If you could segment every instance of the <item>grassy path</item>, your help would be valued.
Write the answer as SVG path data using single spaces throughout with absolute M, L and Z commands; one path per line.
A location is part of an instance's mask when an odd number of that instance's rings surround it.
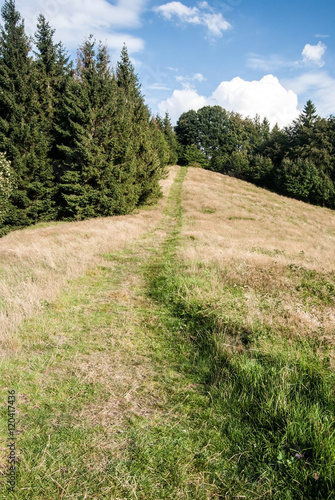
M 188 170 L 180 168 L 169 193 L 162 218 L 156 227 L 121 250 L 104 254 L 100 266 L 94 265 L 80 278 L 70 282 L 65 292 L 42 313 L 26 322 L 20 331 L 20 351 L 0 361 L 2 399 L 0 438 L 0 486 L 1 498 L 30 499 L 222 499 L 332 499 L 334 452 L 333 411 L 333 375 L 321 365 L 307 342 L 302 346 L 284 341 L 275 349 L 279 339 L 266 330 L 246 331 L 238 315 L 232 325 L 226 311 L 238 310 L 236 290 L 227 286 L 223 295 L 220 279 L 213 283 L 214 271 L 211 267 L 182 260 L 180 250 L 186 244 L 180 233 L 184 224 L 182 204 L 183 183 Z M 7 398 L 9 390 L 16 390 L 16 425 L 17 483 L 14 493 L 8 493 L 5 473 L 8 459 Z M 219 302 L 222 297 L 226 300 L 225 309 Z
M 70 284 L 59 300 L 50 305 L 47 311 L 27 322 L 21 330 L 22 349 L 18 354 L 1 361 L 2 409 L 1 441 L 5 444 L 8 436 L 6 399 L 8 389 L 16 392 L 16 425 L 17 483 L 13 494 L 8 493 L 4 473 L 1 478 L 2 498 L 34 499 L 85 498 L 208 498 L 208 487 L 204 485 L 204 470 L 193 470 L 192 457 L 196 453 L 194 437 L 190 438 L 189 424 L 179 408 L 184 400 L 190 400 L 190 406 L 206 396 L 195 392 L 194 376 L 187 374 L 190 355 L 181 345 L 178 360 L 178 347 L 175 342 L 180 325 L 171 323 L 168 329 L 161 317 L 168 314 L 147 296 L 148 282 L 155 266 L 173 250 L 181 222 L 181 187 L 186 171 L 181 169 L 171 190 L 163 219 L 158 228 L 127 249 L 105 256 L 105 265 L 90 269 L 84 276 Z M 1 471 L 6 471 L 7 448 L 1 445 Z M 186 371 L 180 369 L 184 364 Z

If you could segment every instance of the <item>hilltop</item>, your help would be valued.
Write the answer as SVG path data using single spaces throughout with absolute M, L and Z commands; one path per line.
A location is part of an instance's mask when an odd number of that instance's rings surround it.
M 243 181 L 201 169 L 170 167 L 168 179 L 161 181 L 164 196 L 156 206 L 148 206 L 131 215 L 67 223 L 44 224 L 11 233 L 0 240 L 2 355 L 1 377 L 4 400 L 9 389 L 17 392 L 17 481 L 14 498 L 84 498 L 193 499 L 226 498 L 331 499 L 333 494 L 335 455 L 334 432 L 334 370 L 335 212 L 280 196 Z M 7 442 L 7 408 L 3 407 L 2 443 Z M 8 449 L 3 444 L 0 457 L 3 470 L 6 466 Z

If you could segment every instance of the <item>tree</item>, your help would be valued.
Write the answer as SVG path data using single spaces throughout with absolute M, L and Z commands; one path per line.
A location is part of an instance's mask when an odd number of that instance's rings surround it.
M 209 162 L 204 152 L 199 149 L 196 145 L 192 144 L 184 147 L 180 158 L 182 165 L 202 167 L 203 168 L 209 168 Z
M 229 134 L 230 136 L 231 125 L 227 111 L 219 106 L 205 106 L 199 110 L 197 114 L 198 118 L 198 130 L 197 137 L 200 148 L 205 154 L 209 161 L 215 153 L 224 149 L 229 148 L 230 140 Z
M 1 12 L 4 24 L 1 30 L 0 55 L 0 83 L 2 90 L 0 94 L 0 151 L 5 152 L 13 167 L 17 181 L 17 188 L 12 194 L 7 218 L 3 223 L 19 226 L 30 224 L 36 221 L 49 219 L 54 216 L 54 208 L 51 196 L 53 181 L 53 175 L 48 160 L 48 140 L 41 127 L 41 111 L 39 99 L 36 90 L 36 68 L 29 54 L 30 50 L 30 44 L 24 29 L 24 24 L 15 8 L 14 0 L 6 0 Z
M 127 190 L 123 193 L 129 201 L 129 208 L 160 196 L 159 180 L 162 176 L 164 171 L 154 147 L 152 132 L 150 125 L 150 113 L 144 102 L 139 83 L 130 60 L 126 46 L 121 50 L 121 57 L 116 69 L 116 79 L 119 91 L 118 100 L 118 114 L 119 119 L 117 134 L 118 138 L 115 143 L 116 161 L 121 173 L 126 177 Z
M 114 171 L 112 144 L 112 124 L 115 111 L 115 96 L 116 86 L 109 68 L 109 61 L 106 47 L 101 44 L 96 52 L 95 41 L 91 35 L 78 50 L 77 66 L 74 78 L 69 80 L 63 98 L 63 102 L 56 127 L 58 136 L 57 147 L 58 152 L 57 169 L 59 179 L 58 188 L 58 197 L 61 208 L 60 217 L 71 219 L 82 219 L 99 215 L 110 215 L 117 212 L 117 185 L 119 181 Z
M 190 111 L 183 113 L 180 117 L 177 123 L 175 130 L 177 137 L 179 143 L 183 146 L 187 146 L 194 145 L 198 147 L 200 146 L 199 142 L 198 133 L 198 119 L 197 112 L 191 109 Z
M 181 162 L 188 162 L 191 153 L 192 159 L 206 168 L 216 169 L 220 159 L 224 157 L 228 151 L 230 152 L 234 149 L 232 143 L 231 124 L 229 115 L 224 109 L 219 106 L 205 106 L 196 112 L 192 110 L 182 114 L 178 121 L 175 129 L 178 141 L 181 145 L 180 158 Z M 198 149 L 197 160 L 194 155 L 195 153 L 194 148 Z
M 162 122 L 162 126 L 161 130 L 163 131 L 165 138 L 169 148 L 169 156 L 167 164 L 174 165 L 178 160 L 178 143 L 177 138 L 172 126 L 171 120 L 168 113 L 166 112 L 164 119 Z
M 0 225 L 5 219 L 8 211 L 9 205 L 9 200 L 12 193 L 15 187 L 15 176 L 10 162 L 6 158 L 5 153 L 0 153 Z
M 39 15 L 38 19 L 37 30 L 35 34 L 35 39 L 36 51 L 34 51 L 36 58 L 35 62 L 38 74 L 37 89 L 39 97 L 41 108 L 47 121 L 47 128 L 48 134 L 52 139 L 55 117 L 62 99 L 62 95 L 65 89 L 67 80 L 72 74 L 72 64 L 69 63 L 69 59 L 61 43 L 55 44 L 53 38 L 55 30 L 52 28 L 43 15 Z
M 163 127 L 163 120 L 158 116 L 151 118 L 150 124 L 152 132 L 152 138 L 155 149 L 159 157 L 160 163 L 162 167 L 170 164 L 171 151 L 165 135 L 162 129 Z
M 300 158 L 294 161 L 284 157 L 280 170 L 277 170 L 277 178 L 276 179 L 278 190 L 284 194 L 306 202 L 311 201 L 311 193 L 314 193 L 319 190 L 320 178 L 319 172 L 311 161 Z
M 301 126 L 309 128 L 312 128 L 315 123 L 319 118 L 317 111 L 315 106 L 311 100 L 308 100 L 305 105 L 303 110 L 299 118 L 298 123 L 302 125 Z

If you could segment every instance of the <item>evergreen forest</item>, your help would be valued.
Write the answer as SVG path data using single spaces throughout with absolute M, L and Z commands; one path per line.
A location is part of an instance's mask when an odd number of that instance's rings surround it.
M 76 65 L 71 61 L 62 43 L 54 43 L 54 31 L 43 15 L 39 16 L 34 38 L 30 39 L 25 32 L 24 22 L 16 9 L 14 0 L 6 0 L 2 9 L 2 20 L 0 48 L 0 231 L 3 235 L 11 229 L 51 220 L 81 220 L 86 218 L 130 213 L 136 206 L 154 201 L 160 195 L 159 180 L 164 174 L 164 166 L 177 161 L 175 135 L 169 118 L 152 117 L 144 101 L 139 83 L 125 45 L 115 69 L 111 68 L 107 47 L 90 36 L 78 49 Z

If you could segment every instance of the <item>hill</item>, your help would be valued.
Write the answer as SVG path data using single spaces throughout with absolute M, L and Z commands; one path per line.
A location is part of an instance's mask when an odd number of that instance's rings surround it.
M 334 286 L 335 212 L 280 196 L 229 177 L 199 169 L 171 167 L 169 178 L 163 181 L 164 196 L 158 205 L 128 216 L 33 227 L 7 235 L 0 242 L 2 289 L 2 355 L 1 374 L 3 396 L 1 442 L 7 443 L 9 418 L 15 417 L 16 484 L 12 498 L 136 498 L 147 499 L 272 498 L 333 499 L 335 454 L 334 429 Z M 8 469 L 8 447 L 1 445 L 1 470 Z M 6 405 L 8 391 L 13 396 L 10 413 Z M 7 477 L 3 474 L 2 487 L 5 493 Z

